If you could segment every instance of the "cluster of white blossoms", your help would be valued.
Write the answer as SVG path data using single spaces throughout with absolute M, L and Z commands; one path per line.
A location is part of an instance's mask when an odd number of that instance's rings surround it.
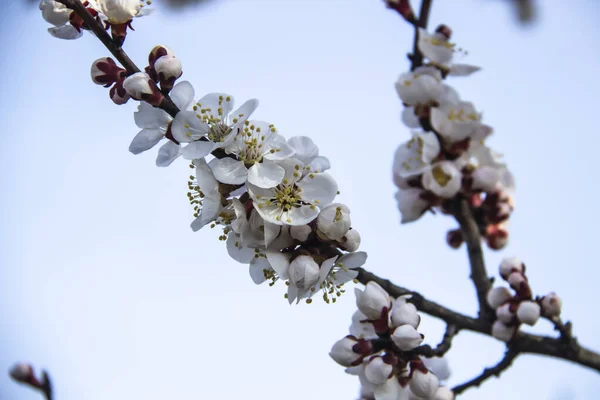
M 533 298 L 532 291 L 525 273 L 525 264 L 516 258 L 506 258 L 501 261 L 499 271 L 500 275 L 509 285 L 512 291 L 506 287 L 494 287 L 488 292 L 487 299 L 488 303 L 496 312 L 496 320 L 492 327 L 492 335 L 502 341 L 509 342 L 518 330 L 520 324 L 535 325 L 541 316 L 554 320 L 560 317 L 562 305 L 561 299 L 553 292 L 541 297 Z
M 82 4 L 93 17 L 97 18 L 107 27 L 111 28 L 112 37 L 121 45 L 124 40 L 127 32 L 127 28 L 131 28 L 131 22 L 133 18 L 149 14 L 153 10 L 144 7 L 151 4 L 151 0 L 83 0 Z M 41 0 L 39 5 L 43 18 L 53 26 L 48 28 L 48 32 L 55 37 L 63 39 L 75 39 L 82 36 L 84 30 L 90 29 L 78 14 L 61 2 L 56 0 Z
M 450 40 L 451 30 L 442 24 L 433 35 L 419 28 L 418 46 L 428 63 L 400 76 L 396 84 L 397 91 L 405 107 L 402 113 L 402 121 L 413 130 L 411 139 L 399 146 L 394 156 L 393 177 L 398 189 L 396 196 L 403 223 L 415 221 L 427 211 L 436 208 L 444 212 L 451 212 L 451 201 L 461 196 L 469 201 L 484 237 L 491 248 L 500 249 L 506 245 L 508 233 L 506 229 L 506 223 L 513 209 L 512 194 L 514 183 L 512 175 L 501 160 L 501 156 L 487 146 L 485 140 L 492 132 L 492 128 L 482 122 L 482 116 L 471 102 L 462 100 L 456 91 L 443 81 L 448 76 L 465 76 L 477 71 L 478 67 L 453 62 L 454 55 L 459 51 Z M 456 247 L 462 243 L 460 230 L 449 232 L 449 243 Z
M 196 231 L 207 225 L 222 228 L 221 240 L 225 241 L 229 255 L 238 262 L 248 264 L 251 277 L 255 283 L 285 281 L 288 288 L 286 297 L 290 303 L 304 299 L 310 303 L 313 295 L 321 292 L 325 302 L 333 302 L 344 292 L 343 285 L 358 275 L 356 269 L 365 263 L 367 254 L 358 250 L 361 235 L 351 225 L 350 209 L 345 205 L 333 202 L 339 190 L 336 181 L 326 172 L 330 167 L 329 159 L 319 155 L 319 149 L 309 137 L 297 136 L 286 139 L 272 123 L 249 119 L 258 107 L 258 100 L 250 99 L 235 109 L 233 95 L 222 93 L 210 93 L 195 101 L 195 90 L 188 81 L 175 82 L 182 74 L 182 64 L 166 46 L 156 46 L 149 55 L 149 64 L 144 71 L 129 75 L 110 58 L 102 58 L 93 63 L 91 73 L 94 82 L 111 88 L 110 97 L 116 104 L 122 104 L 130 98 L 141 101 L 133 119 L 141 130 L 134 138 L 129 149 L 134 155 L 147 151 L 162 141 L 156 161 L 157 166 L 167 167 L 180 157 L 189 161 L 194 172 L 188 183 L 188 198 L 195 211 L 191 228 Z M 167 93 L 179 110 L 174 117 L 159 107 L 165 104 Z
M 349 335 L 335 343 L 329 355 L 340 365 L 347 367 L 346 373 L 358 376 L 361 384 L 361 399 L 389 400 L 422 399 L 449 400 L 454 398 L 452 391 L 441 383 L 449 378 L 450 372 L 446 360 L 442 358 L 424 358 L 419 355 L 418 348 L 425 337 L 417 331 L 421 319 L 414 304 L 410 303 L 410 295 L 394 299 L 380 286 L 374 282 L 369 282 L 363 291 L 355 288 L 357 309 L 353 316 Z

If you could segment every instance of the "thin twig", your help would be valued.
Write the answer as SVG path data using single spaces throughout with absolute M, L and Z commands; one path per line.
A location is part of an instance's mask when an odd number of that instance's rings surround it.
M 46 400 L 52 400 L 53 398 L 52 386 L 50 378 L 48 373 L 44 370 L 43 372 L 42 370 L 42 378 L 40 391 L 44 394 Z
M 90 13 L 80 0 L 57 0 L 74 11 L 82 18 L 85 23 L 111 53 L 121 64 L 127 71 L 130 75 L 141 71 L 134 62 L 129 57 L 121 47 L 110 36 L 101 22 Z M 165 95 L 160 107 L 174 118 L 180 110 L 177 107 L 169 96 Z
M 423 64 L 423 57 L 422 53 L 418 50 L 418 29 L 422 28 L 426 29 L 428 23 L 429 15 L 432 3 L 432 0 L 422 0 L 418 18 L 415 25 L 415 32 L 413 46 L 413 52 L 408 56 L 411 61 L 411 71 L 414 71 L 415 69 Z
M 459 395 L 469 388 L 478 386 L 482 383 L 489 378 L 493 376 L 499 377 L 502 372 L 511 366 L 512 363 L 519 354 L 519 352 L 515 351 L 509 347 L 505 354 L 503 358 L 498 364 L 493 367 L 487 368 L 478 376 L 471 380 L 463 384 L 457 386 L 452 389 L 455 395 Z
M 422 312 L 440 319 L 449 324 L 456 325 L 458 330 L 467 330 L 491 336 L 491 322 L 481 319 L 473 318 L 459 313 L 437 303 L 426 299 L 420 294 L 403 287 L 398 286 L 386 279 L 381 278 L 372 273 L 367 271 L 362 268 L 358 268 L 357 280 L 364 285 L 371 281 L 376 282 L 392 296 L 396 297 L 408 294 L 412 294 L 410 301 Z M 562 339 L 519 332 L 511 344 L 511 348 L 521 353 L 545 355 L 568 361 L 600 371 L 600 354 L 586 348 L 577 343 L 573 345 L 566 345 Z
M 475 287 L 479 306 L 479 317 L 490 322 L 494 319 L 494 313 L 486 299 L 487 294 L 491 288 L 492 284 L 486 270 L 481 243 L 481 238 L 479 228 L 468 203 L 465 199 L 459 199 L 456 203 L 453 212 L 454 216 L 459 224 L 465 240 L 467 249 L 471 272 L 470 277 Z
M 458 327 L 453 324 L 448 324 L 445 333 L 441 342 L 434 348 L 429 345 L 422 345 L 412 350 L 419 354 L 429 358 L 434 357 L 441 357 L 447 353 L 451 349 L 452 341 L 459 331 Z

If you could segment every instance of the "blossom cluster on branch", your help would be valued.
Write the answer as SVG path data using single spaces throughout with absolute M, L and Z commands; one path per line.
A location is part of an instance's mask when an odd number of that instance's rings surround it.
M 506 245 L 508 236 L 506 224 L 513 209 L 512 193 L 514 189 L 514 178 L 499 155 L 484 142 L 492 133 L 492 128 L 482 122 L 482 115 L 471 102 L 462 100 L 456 90 L 443 81 L 448 76 L 466 76 L 478 71 L 478 67 L 453 62 L 457 53 L 466 53 L 450 42 L 451 29 L 441 24 L 432 35 L 419 27 L 418 34 L 418 49 L 429 62 L 399 76 L 395 87 L 405 107 L 402 113 L 402 121 L 413 130 L 412 138 L 398 147 L 394 156 L 393 177 L 398 189 L 396 196 L 403 223 L 416 221 L 428 210 L 436 209 L 451 215 L 450 200 L 459 196 L 467 198 L 473 210 L 482 234 L 491 248 L 500 249 Z M 453 247 L 459 247 L 464 239 L 458 228 L 448 233 L 448 243 Z
M 233 94 L 212 92 L 198 97 L 191 83 L 181 80 L 183 64 L 170 47 L 159 45 L 150 50 L 147 66 L 141 71 L 121 49 L 133 18 L 148 14 L 150 1 L 128 0 L 41 0 L 39 7 L 52 35 L 64 39 L 79 38 L 84 30 L 93 31 L 117 60 L 104 56 L 91 64 L 91 81 L 108 89 L 109 98 L 119 106 L 132 100 L 140 102 L 133 118 L 140 130 L 133 138 L 128 151 L 138 155 L 159 145 L 156 166 L 167 167 L 183 160 L 193 171 L 187 183 L 187 197 L 193 209 L 192 231 L 208 226 L 217 228 L 231 258 L 248 266 L 249 275 L 256 284 L 285 281 L 288 302 L 310 301 L 318 294 L 327 303 L 334 303 L 345 291 L 344 285 L 350 281 L 365 283 L 364 291 L 355 288 L 357 309 L 350 327 L 350 334 L 334 344 L 329 355 L 350 374 L 358 376 L 363 400 L 449 400 L 509 367 L 519 354 L 528 352 L 555 356 L 600 370 L 600 355 L 581 347 L 571 333 L 571 324 L 560 321 L 561 299 L 554 293 L 534 298 L 522 262 L 515 258 L 502 260 L 500 274 L 510 287 L 494 287 L 487 273 L 480 243 L 483 239 L 492 250 L 505 247 L 508 239 L 507 222 L 513 210 L 514 178 L 501 157 L 485 143 L 494 129 L 482 122 L 482 114 L 444 81 L 449 76 L 468 76 L 480 68 L 456 62 L 457 55 L 468 53 L 451 42 L 452 30 L 442 24 L 432 34 L 425 31 L 431 0 L 423 0 L 418 19 L 407 0 L 385 0 L 386 4 L 416 28 L 411 70 L 399 76 L 395 86 L 404 108 L 400 119 L 413 130 L 411 139 L 399 146 L 394 155 L 393 175 L 402 224 L 418 220 L 425 212 L 436 210 L 455 217 L 461 228 L 447 232 L 447 243 L 455 249 L 466 243 L 480 311 L 477 319 L 454 312 L 362 269 L 368 254 L 359 250 L 361 235 L 352 227 L 349 207 L 334 200 L 339 193 L 336 181 L 328 172 L 330 163 L 309 136 L 284 137 L 273 123 L 253 118 L 260 102 L 251 98 L 236 108 Z M 450 389 L 445 384 L 451 373 L 443 356 L 450 348 L 453 337 L 462 329 L 490 335 L 508 343 L 506 356 L 495 366 L 468 382 Z M 447 329 L 442 342 L 435 348 L 422 344 L 425 336 L 418 331 L 421 318 L 416 308 L 446 321 Z M 53 392 L 46 372 L 39 381 L 28 364 L 17 364 L 10 373 L 13 378 L 42 392 L 50 400 Z M 541 317 L 549 319 L 560 332 L 560 339 L 525 334 L 519 331 L 520 324 L 534 325 Z

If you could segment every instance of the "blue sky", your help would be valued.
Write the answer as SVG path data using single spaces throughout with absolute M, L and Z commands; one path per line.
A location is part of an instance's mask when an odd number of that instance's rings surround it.
M 190 231 L 191 213 L 185 193 L 188 169 L 184 161 L 162 170 L 154 166 L 155 150 L 138 157 L 126 150 L 137 130 L 132 117 L 134 102 L 118 108 L 109 101 L 107 91 L 89 80 L 90 62 L 109 54 L 90 34 L 72 43 L 51 38 L 37 10 L 11 2 L 3 13 L 0 29 L 5 45 L 0 64 L 4 95 L 0 99 L 3 142 L 0 153 L 2 195 L 0 213 L 0 315 L 4 332 L 0 344 L 0 371 L 7 371 L 15 360 L 27 360 L 51 371 L 59 400 L 198 398 L 253 398 L 270 399 L 355 398 L 359 384 L 326 356 L 332 344 L 346 334 L 355 301 L 350 292 L 335 305 L 316 303 L 290 307 L 283 298 L 284 287 L 254 286 L 245 267 L 230 259 L 215 230 Z M 405 54 L 412 47 L 412 30 L 377 0 L 230 0 L 175 15 L 163 10 L 136 21 L 125 47 L 132 58 L 142 65 L 154 44 L 168 44 L 183 62 L 184 78 L 195 85 L 197 96 L 216 91 L 232 93 L 239 104 L 255 96 L 261 103 L 255 117 L 277 124 L 282 135 L 310 135 L 331 160 L 343 201 L 351 207 L 353 224 L 360 232 L 369 258 L 366 268 L 462 312 L 475 314 L 476 303 L 463 249 L 453 252 L 444 245 L 445 230 L 456 226 L 448 217 L 432 216 L 400 227 L 390 170 L 394 148 L 410 135 L 400 122 L 401 105 L 392 84 L 407 67 Z M 600 50 L 596 43 L 598 3 L 544 1 L 537 25 L 519 28 L 505 2 L 480 0 L 434 1 L 430 24 L 446 23 L 454 29 L 454 40 L 470 52 L 466 62 L 484 67 L 478 74 L 448 82 L 484 112 L 484 121 L 496 128 L 489 144 L 504 154 L 517 179 L 516 210 L 511 219 L 511 242 L 504 251 L 486 253 L 489 271 L 495 275 L 501 257 L 516 255 L 525 260 L 533 290 L 541 295 L 555 289 L 564 299 L 564 316 L 574 322 L 574 331 L 583 344 L 600 351 L 596 288 L 600 275 L 595 252 L 600 222 L 594 203 L 599 193 L 595 179 L 598 137 L 595 131 Z M 463 399 L 588 399 L 600 389 L 597 373 L 564 362 L 526 355 L 502 377 L 464 395 Z M 461 333 L 448 356 L 453 369 L 452 384 L 465 381 L 499 359 L 503 344 L 475 334 Z M 18 386 L 0 374 L 0 399 L 38 399 L 40 395 Z M 437 343 L 445 327 L 437 320 L 425 319 L 420 329 L 431 343 Z M 551 333 L 550 325 L 540 323 L 533 331 Z

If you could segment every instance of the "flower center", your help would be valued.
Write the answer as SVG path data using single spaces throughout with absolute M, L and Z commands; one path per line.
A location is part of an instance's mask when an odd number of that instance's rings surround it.
M 452 176 L 446 173 L 440 165 L 436 165 L 432 170 L 432 175 L 435 180 L 440 186 L 445 187 L 452 178 Z
M 222 142 L 227 135 L 230 131 L 230 127 L 223 123 L 224 122 L 219 121 L 211 126 L 209 129 L 208 136 L 209 140 L 213 142 Z
M 299 194 L 302 190 L 295 185 L 279 185 L 276 189 L 274 198 L 272 201 L 276 206 L 280 208 L 284 211 L 288 211 L 295 207 L 299 207 L 301 202 L 301 198 Z

